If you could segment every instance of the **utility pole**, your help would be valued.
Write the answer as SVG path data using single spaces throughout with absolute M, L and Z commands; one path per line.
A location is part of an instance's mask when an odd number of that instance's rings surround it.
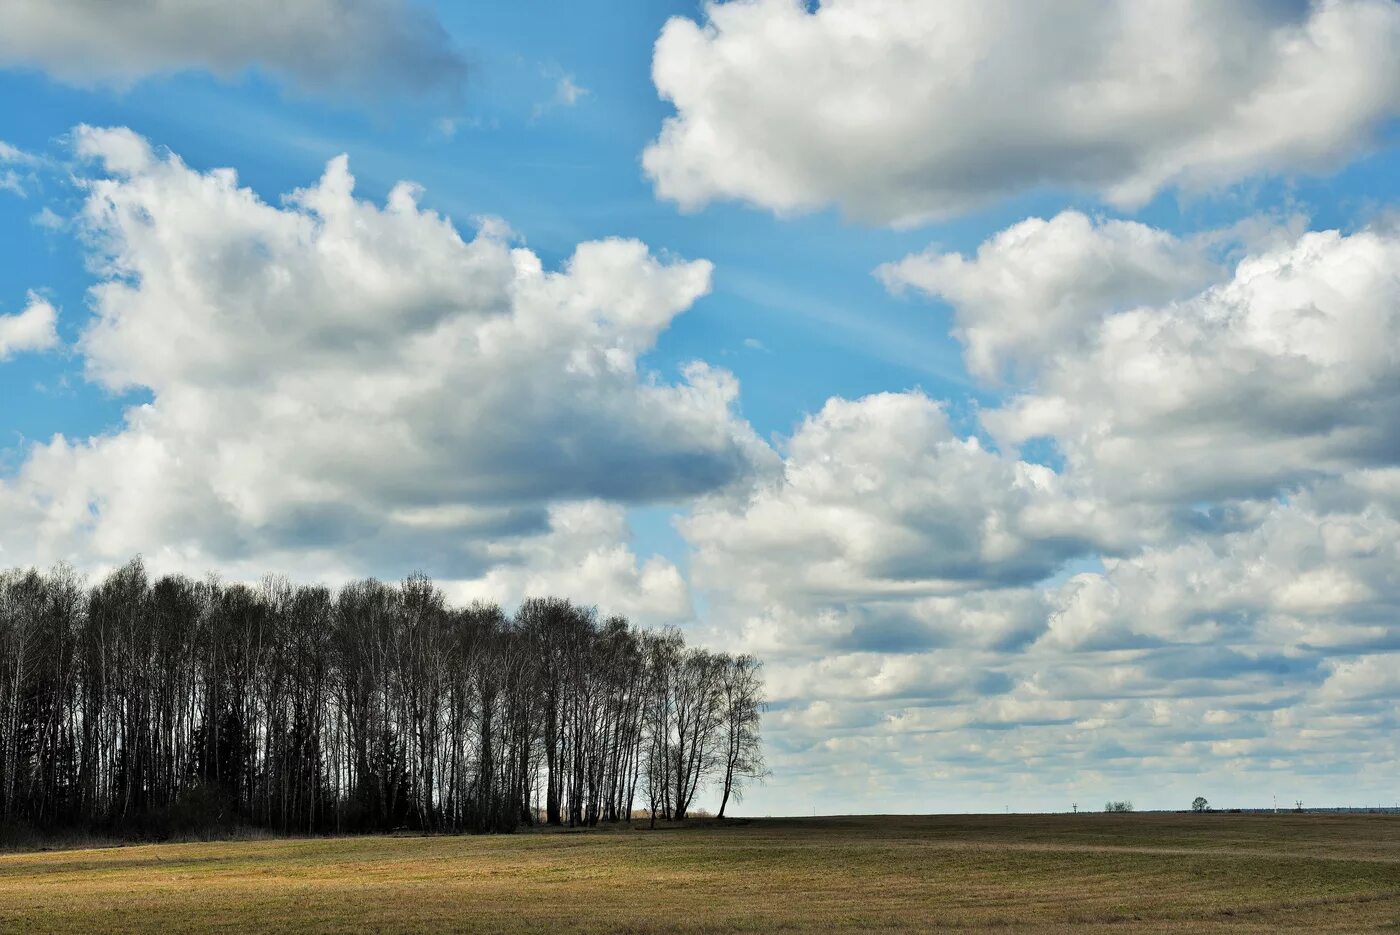
M 1077 814 L 1077 803 L 1073 803 L 1072 806 L 1073 813 Z

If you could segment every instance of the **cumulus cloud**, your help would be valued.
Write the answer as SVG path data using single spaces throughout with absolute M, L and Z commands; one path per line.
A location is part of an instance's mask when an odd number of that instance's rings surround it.
M 953 431 L 942 405 L 918 392 L 830 400 L 783 444 L 783 470 L 762 476 L 748 493 L 704 497 L 678 525 L 691 548 L 691 583 L 706 592 L 714 627 L 727 639 L 767 658 L 958 651 L 1015 652 L 1041 637 L 1053 609 L 1039 583 L 1054 576 L 1066 563 L 1104 553 L 1133 553 L 1146 542 L 1173 541 L 1180 523 L 1174 511 L 1157 506 L 1111 505 L 1087 495 L 1083 486 L 1045 466 L 1008 457 Z
M 1087 344 L 1055 351 L 1042 365 L 1033 386 L 982 418 L 997 437 L 1012 444 L 1041 436 L 1055 438 L 1072 469 L 1116 498 L 1185 501 L 1267 496 L 1280 487 L 1354 468 L 1395 464 L 1398 452 L 1395 426 L 1400 423 L 1400 366 L 1400 238 L 1386 231 L 1309 232 L 1289 244 L 1244 258 L 1229 277 L 1188 299 L 1105 314 L 1092 328 Z
M 1230 646 L 1278 647 L 1299 655 L 1329 651 L 1359 651 L 1400 646 L 1400 630 L 1393 624 L 1400 607 L 1400 522 L 1387 510 L 1372 503 L 1356 512 L 1332 512 L 1321 507 L 1310 494 L 1301 494 L 1288 504 L 1273 504 L 1252 527 L 1218 536 L 1197 536 L 1169 547 L 1151 548 L 1129 558 L 1105 560 L 1105 572 L 1076 575 L 1058 589 L 1044 641 L 1064 647 L 1125 648 L 1148 645 L 1182 644 L 1217 649 Z
M 1144 304 L 1157 304 L 1194 293 L 1219 277 L 1220 268 L 1211 256 L 1208 242 L 1181 238 L 1143 224 L 1119 220 L 1094 220 L 1077 211 L 1066 211 L 1050 219 L 1030 218 L 1011 226 L 982 244 L 973 257 L 929 250 L 880 267 L 876 275 L 894 292 L 912 288 L 951 303 L 956 317 L 955 335 L 964 345 L 969 371 L 983 378 L 998 378 L 1010 367 L 1029 375 L 1053 352 L 1079 348 L 1104 316 Z
M 1400 99 L 1400 8 L 1387 0 L 1342 0 L 1307 4 L 1090 2 L 1019 4 L 973 0 L 934 4 L 911 0 L 827 0 L 815 6 L 793 0 L 735 0 L 706 3 L 702 23 L 678 16 L 667 23 L 656 44 L 652 75 L 659 94 L 677 109 L 643 157 L 658 194 L 693 209 L 715 199 L 736 199 L 787 214 L 835 204 L 848 215 L 872 222 L 906 224 L 961 211 L 1009 193 L 1050 186 L 1092 190 L 1119 206 L 1139 205 L 1165 186 L 1216 186 L 1253 175 L 1327 169 L 1366 145 Z
M 486 558 L 494 563 L 486 574 L 476 579 L 444 583 L 445 590 L 455 599 L 463 602 L 480 599 L 514 607 L 526 596 L 548 594 L 570 595 L 580 600 L 601 599 L 600 614 L 620 614 L 643 624 L 670 624 L 689 620 L 693 614 L 688 586 L 675 564 L 657 555 L 641 562 L 631 549 L 624 508 L 597 500 L 555 505 L 550 510 L 548 534 L 488 544 L 484 550 Z
M 944 628 L 938 641 L 902 647 L 852 646 L 839 619 L 869 613 L 876 604 L 769 617 L 762 628 L 775 706 L 767 727 L 775 739 L 774 768 L 791 769 L 825 806 L 916 809 L 933 795 L 942 807 L 984 807 L 990 797 L 1012 795 L 1020 807 L 1064 809 L 1072 799 L 1099 802 L 1125 787 L 1142 801 L 1184 807 L 1208 776 L 1213 801 L 1252 805 L 1251 790 L 1264 782 L 1284 795 L 1335 802 L 1337 776 L 1347 775 L 1350 789 L 1384 790 L 1400 750 L 1392 738 L 1400 722 L 1395 696 L 1400 598 L 1400 524 L 1374 506 L 1355 513 L 1330 513 L 1304 496 L 1299 502 L 1275 504 L 1252 529 L 1156 547 L 1042 589 L 1001 589 L 939 599 L 961 628 Z M 1023 639 L 1000 643 L 986 638 L 998 629 L 991 621 L 1024 618 Z
M 390 90 L 412 92 L 458 89 L 466 74 L 466 62 L 434 15 L 415 0 L 248 0 L 237 4 L 214 0 L 128 0 L 119 4 L 98 0 L 9 0 L 0 6 L 0 66 L 40 68 L 61 81 L 82 85 L 110 83 L 124 87 L 148 75 L 200 69 L 228 78 L 251 68 L 261 69 L 311 90 L 345 89 L 374 95 Z
M 30 292 L 26 306 L 21 312 L 10 315 L 0 315 L 0 362 L 23 352 L 47 350 L 58 346 L 59 340 L 56 329 L 57 313 L 52 304 L 38 294 Z
M 1388 701 L 1400 696 L 1400 652 L 1368 656 L 1356 659 L 1339 661 L 1332 666 L 1320 693 L 1326 697 L 1345 701 L 1366 700 Z
M 787 443 L 784 470 L 739 501 L 719 497 L 698 507 L 683 524 L 683 532 L 696 549 L 696 582 L 719 584 L 740 599 L 761 605 L 779 596 L 813 601 L 862 601 L 894 596 L 915 598 L 962 592 L 980 587 L 1030 583 L 1053 572 L 1065 559 L 1088 549 L 1099 533 L 1094 505 L 1077 500 L 1054 472 L 1043 466 L 1006 458 L 954 433 L 941 406 L 919 392 L 875 395 L 858 400 L 830 399 L 818 414 L 806 419 Z
M 637 362 L 668 324 L 709 289 L 709 263 L 657 258 L 635 240 L 582 243 L 559 270 L 546 270 L 534 252 L 510 245 L 502 224 L 486 223 L 473 239 L 463 239 L 448 219 L 419 206 L 414 185 L 398 184 L 382 206 L 356 199 L 346 158 L 332 159 L 320 181 L 272 205 L 239 184 L 233 170 L 197 171 L 128 130 L 77 129 L 78 154 L 94 163 L 80 220 L 100 280 L 89 293 L 94 315 L 77 344 L 90 378 L 110 390 L 143 389 L 150 401 L 128 407 L 120 430 L 89 438 L 58 437 L 30 448 L 15 475 L 0 482 L 0 539 L 7 563 L 68 559 L 94 564 L 142 553 L 165 568 L 229 568 L 244 560 L 306 574 L 421 568 L 453 580 L 480 577 L 500 558 L 486 544 L 544 535 L 538 549 L 561 549 L 578 517 L 570 501 L 655 502 L 712 492 L 743 481 L 772 455 L 733 411 L 738 386 L 731 375 L 695 362 L 674 384 L 642 370 Z M 617 580 L 666 591 L 667 569 L 644 565 L 629 579 L 616 550 L 601 559 Z

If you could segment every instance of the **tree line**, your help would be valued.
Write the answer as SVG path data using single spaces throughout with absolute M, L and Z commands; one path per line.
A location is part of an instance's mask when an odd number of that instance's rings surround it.
M 528 598 L 512 617 L 492 603 L 453 608 L 428 578 L 417 574 L 397 585 L 364 579 L 336 590 L 269 577 L 257 586 L 167 575 L 152 582 L 137 559 L 88 588 L 70 568 L 0 572 L 0 829 L 67 829 L 156 836 L 238 825 L 291 833 L 340 833 L 411 829 L 434 832 L 503 832 L 539 822 L 585 826 L 629 820 L 644 807 L 651 819 L 685 819 L 703 788 L 719 794 L 719 815 L 764 770 L 758 724 L 764 701 L 759 661 L 687 646 L 678 630 L 647 630 L 560 598 Z

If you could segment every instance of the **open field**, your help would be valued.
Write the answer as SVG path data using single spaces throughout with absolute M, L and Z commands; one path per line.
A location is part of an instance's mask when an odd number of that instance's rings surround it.
M 981 932 L 1400 932 L 1400 817 L 1355 815 L 1099 815 L 899 817 L 735 821 L 681 829 L 534 833 L 494 837 L 378 837 L 177 844 L 0 855 L 0 930 L 20 932 L 430 932 L 453 931 L 566 932 L 976 931 Z

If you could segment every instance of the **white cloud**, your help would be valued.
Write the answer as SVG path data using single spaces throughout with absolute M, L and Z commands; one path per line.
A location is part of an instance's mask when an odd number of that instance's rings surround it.
M 640 563 L 630 547 L 624 508 L 615 504 L 591 501 L 552 506 L 548 534 L 519 540 L 507 540 L 486 546 L 485 555 L 494 564 L 486 574 L 473 580 L 441 583 L 449 595 L 458 601 L 487 600 L 514 607 L 526 596 L 563 595 L 585 602 L 600 601 L 599 610 L 603 615 L 619 614 L 644 624 L 668 624 L 689 620 L 693 613 L 687 584 L 673 563 L 656 555 Z
M 1013 225 L 982 244 L 972 258 L 930 250 L 878 268 L 877 275 L 893 291 L 911 288 L 945 299 L 956 310 L 955 334 L 964 345 L 969 369 L 983 378 L 997 378 L 1009 367 L 1022 374 L 1031 373 L 1051 352 L 1078 348 L 1106 315 L 1144 304 L 1156 304 L 1194 293 L 1220 275 L 1204 241 L 1183 239 L 1139 223 L 1117 220 L 1094 220 L 1077 211 L 1066 211 L 1049 220 L 1030 218 Z
M 1385 701 L 1392 701 L 1400 696 L 1400 653 L 1390 653 L 1339 661 L 1331 667 L 1331 671 L 1321 690 L 1321 694 L 1332 699 L 1343 701 L 1374 699 Z
M 1358 467 L 1396 463 L 1395 425 L 1400 424 L 1400 237 L 1385 231 L 1309 232 L 1290 244 L 1244 258 L 1229 278 L 1185 300 L 1102 315 L 1086 344 L 1061 349 L 1043 363 L 1032 387 L 982 418 L 997 437 L 1012 444 L 1043 435 L 1055 438 L 1073 471 L 1117 499 L 1155 498 L 1182 502 L 1268 495 L 1281 486 Z
M 690 583 L 706 594 L 706 621 L 715 643 L 740 646 L 782 667 L 797 666 L 787 683 L 790 700 L 830 696 L 825 681 L 796 687 L 815 659 L 872 661 L 929 653 L 930 664 L 964 666 L 969 652 L 980 653 L 978 672 L 967 676 L 983 688 L 1001 684 L 994 662 L 1014 656 L 1042 635 L 1054 608 L 1039 584 L 1068 563 L 1101 551 L 1133 553 L 1146 542 L 1173 541 L 1180 525 L 1170 509 L 1106 504 L 1085 495 L 1080 485 L 1046 467 L 1006 457 L 954 432 L 941 405 L 918 392 L 830 400 L 785 442 L 783 471 L 762 477 L 749 494 L 704 497 L 679 526 L 691 548 Z
M 32 291 L 28 296 L 27 306 L 20 312 L 10 315 L 0 315 L 0 362 L 23 352 L 48 350 L 58 346 L 59 340 L 56 329 L 57 313 L 52 304 Z
M 1216 536 L 1200 535 L 1168 547 L 1150 548 L 1130 558 L 1106 560 L 1106 572 L 1076 575 L 1055 592 L 1046 642 L 1065 647 L 1121 648 L 1168 643 L 1221 647 L 1244 645 L 1259 650 L 1270 646 L 1294 652 L 1353 650 L 1400 641 L 1393 619 L 1400 608 L 1400 579 L 1394 571 L 1400 561 L 1400 522 L 1385 509 L 1371 504 L 1356 512 L 1329 512 L 1307 494 L 1300 494 L 1291 504 L 1271 506 L 1251 527 Z
M 718 587 L 751 604 L 762 606 L 775 600 L 822 602 L 917 598 L 960 593 L 981 587 L 1035 582 L 1109 532 L 1092 504 L 1076 500 L 1048 467 L 1006 459 L 953 432 L 940 405 L 918 393 L 876 395 L 854 401 L 830 399 L 819 413 L 805 420 L 787 444 L 784 472 L 760 484 L 747 499 L 721 498 L 699 505 L 682 530 L 696 550 L 696 583 Z
M 417 93 L 438 89 L 457 90 L 466 75 L 466 63 L 434 15 L 416 0 L 244 0 L 238 4 L 217 0 L 123 0 L 8 0 L 0 6 L 0 65 L 40 68 L 61 81 L 82 85 L 105 83 L 126 86 L 148 75 L 199 69 L 227 78 L 257 67 L 309 89 L 343 88 L 375 95 L 391 89 Z
M 772 454 L 732 412 L 738 386 L 731 375 L 695 362 L 677 384 L 640 370 L 638 360 L 676 316 L 709 289 L 709 263 L 657 259 L 635 240 L 582 243 L 560 271 L 546 271 L 535 253 L 507 244 L 503 224 L 487 222 L 473 240 L 463 240 L 448 220 L 418 206 L 415 186 L 398 184 L 382 207 L 355 198 L 346 159 L 332 159 L 320 181 L 273 206 L 239 185 L 232 170 L 196 171 L 127 130 L 78 129 L 78 153 L 99 163 L 81 217 L 100 282 L 90 291 L 94 317 L 78 344 L 90 377 L 109 389 L 143 388 L 151 401 L 128 408 L 123 427 L 107 435 L 34 445 L 14 476 L 0 482 L 0 540 L 7 564 L 69 559 L 93 566 L 142 553 L 159 567 L 231 569 L 247 563 L 315 576 L 422 568 L 442 578 L 474 579 L 501 558 L 488 544 L 504 542 L 531 561 L 530 536 L 544 536 L 537 549 L 557 548 L 577 516 L 570 501 L 650 502 L 683 498 L 741 482 Z M 614 581 L 665 591 L 666 568 L 644 564 L 630 579 L 616 550 L 603 555 Z
M 813 9 L 797 0 L 736 0 L 705 4 L 703 24 L 679 16 L 668 21 L 656 44 L 652 75 L 658 92 L 677 108 L 643 158 L 658 194 L 693 209 L 715 199 L 737 199 L 785 213 L 837 205 L 848 215 L 874 222 L 905 224 L 954 213 L 1009 193 L 1048 186 L 1088 189 L 1121 206 L 1139 205 L 1165 186 L 1215 186 L 1256 174 L 1329 169 L 1366 145 L 1400 100 L 1400 8 L 1387 0 L 1341 0 L 1304 5 L 1257 2 L 1194 4 L 1130 1 L 1029 4 L 976 1 L 929 3 L 918 0 L 826 0 Z

